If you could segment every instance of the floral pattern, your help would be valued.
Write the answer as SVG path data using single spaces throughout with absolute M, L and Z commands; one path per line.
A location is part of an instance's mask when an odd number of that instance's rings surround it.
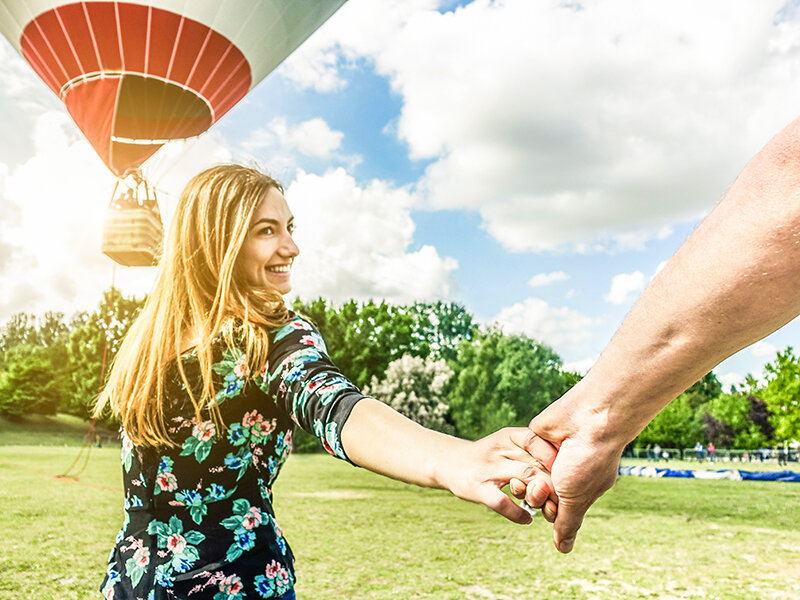
M 242 348 L 225 348 L 221 339 L 214 340 L 214 385 L 224 424 L 215 423 L 206 413 L 197 418 L 179 377 L 170 377 L 164 393 L 168 403 L 168 430 L 178 448 L 136 448 L 123 431 L 121 456 L 126 496 L 124 522 L 109 558 L 108 569 L 101 587 L 104 598 L 160 600 L 183 597 L 192 600 L 245 600 L 249 598 L 276 598 L 292 590 L 295 582 L 293 555 L 273 514 L 271 486 L 291 451 L 294 424 L 316 435 L 331 455 L 347 460 L 338 436 L 355 403 L 364 396 L 331 363 L 321 336 L 307 320 L 297 317 L 271 333 L 268 363 L 252 375 Z M 196 357 L 190 354 L 182 357 L 184 370 L 193 389 L 200 389 L 201 383 Z

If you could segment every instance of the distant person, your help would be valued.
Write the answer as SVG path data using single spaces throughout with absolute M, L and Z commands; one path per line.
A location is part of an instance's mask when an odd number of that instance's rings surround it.
M 646 451 L 647 461 L 649 462 L 655 459 L 653 450 L 651 444 L 647 444 L 646 447 Z
M 704 458 L 704 446 L 699 442 L 697 442 L 694 449 L 697 457 L 697 462 L 702 462 Z
M 660 445 L 656 443 L 653 448 L 653 451 L 654 459 L 657 463 L 662 457 L 662 451 Z
M 712 441 L 707 445 L 709 460 L 712 463 L 716 462 L 715 461 L 716 456 L 715 454 L 716 448 Z
M 779 445 L 779 465 L 788 466 L 788 461 L 789 451 L 788 444 L 789 443 L 785 442 L 781 445 Z
M 552 479 L 559 501 L 553 539 L 559 551 L 570 552 L 587 509 L 615 482 L 621 450 L 672 400 L 727 357 L 771 333 L 800 315 L 800 120 L 795 120 L 775 136 L 747 165 L 721 201 L 649 283 L 600 357 L 582 380 L 530 422 L 531 431 L 551 442 L 559 452 L 552 466 Z M 528 490 L 538 490 L 537 483 L 530 483 Z
M 556 452 L 526 428 L 505 429 L 472 443 L 423 428 L 377 400 L 367 398 L 331 363 L 319 332 L 311 322 L 287 309 L 282 296 L 291 290 L 290 269 L 299 251 L 293 239 L 294 221 L 279 183 L 255 169 L 226 164 L 203 171 L 190 181 L 179 198 L 154 288 L 119 350 L 107 384 L 97 404 L 95 416 L 109 405 L 122 422 L 125 521 L 109 558 L 102 594 L 115 600 L 294 598 L 294 556 L 274 516 L 271 487 L 291 450 L 295 423 L 318 438 L 329 454 L 384 475 L 418 485 L 445 489 L 464 499 L 482 503 L 516 523 L 529 523 L 532 517 L 500 490 L 513 478 L 526 482 L 538 472 L 539 498 L 530 503 L 535 507 L 545 506 L 550 490 L 549 476 L 538 465 L 551 464 Z M 536 450 L 536 461 L 522 447 Z

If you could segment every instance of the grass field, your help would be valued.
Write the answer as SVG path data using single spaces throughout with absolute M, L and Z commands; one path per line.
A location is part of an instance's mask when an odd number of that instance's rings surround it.
M 304 600 L 328 598 L 535 599 L 549 598 L 602 599 L 654 598 L 783 599 L 800 597 L 800 484 L 793 483 L 624 478 L 589 512 L 573 554 L 560 556 L 552 546 L 550 525 L 538 517 L 531 526 L 518 527 L 480 506 L 456 500 L 444 492 L 421 489 L 398 483 L 321 455 L 300 455 L 291 457 L 275 488 L 277 516 L 297 557 L 298 595 Z M 0 431 L 0 597 L 4 600 L 80 600 L 100 597 L 95 591 L 104 572 L 106 557 L 122 519 L 121 474 L 116 447 L 95 448 L 79 484 L 46 476 L 63 471 L 74 459 L 82 435 L 73 436 L 59 446 L 35 444 L 40 433 L 22 436 L 30 445 L 12 445 L 7 423 Z

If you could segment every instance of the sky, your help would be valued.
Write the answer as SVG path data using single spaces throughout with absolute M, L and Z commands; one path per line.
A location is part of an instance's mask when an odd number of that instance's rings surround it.
M 784 0 L 540 1 L 351 0 L 202 137 L 165 146 L 142 169 L 158 190 L 161 210 L 167 223 L 184 182 L 201 169 L 226 160 L 260 164 L 283 182 L 298 228 L 295 237 L 301 251 L 293 269 L 294 294 L 304 299 L 384 299 L 393 303 L 443 300 L 461 303 L 484 324 L 498 323 L 508 333 L 523 333 L 553 347 L 569 369 L 585 372 L 599 355 L 646 284 L 723 195 L 750 158 L 800 112 L 800 9 Z M 112 282 L 126 294 L 145 294 L 153 282 L 155 269 L 115 267 L 100 251 L 103 219 L 115 182 L 54 95 L 7 42 L 0 40 L 0 245 L 0 322 L 19 312 L 92 310 Z M 796 345 L 800 324 L 797 320 L 714 369 L 726 388 L 762 371 L 778 350 Z

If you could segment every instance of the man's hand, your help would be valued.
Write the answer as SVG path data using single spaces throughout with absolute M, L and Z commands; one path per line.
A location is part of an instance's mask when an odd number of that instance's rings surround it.
M 625 444 L 617 441 L 601 441 L 596 435 L 597 429 L 593 425 L 591 416 L 584 416 L 575 402 L 581 391 L 579 385 L 532 420 L 529 426 L 536 439 L 549 441 L 558 451 L 551 468 L 552 485 L 557 497 L 557 512 L 551 509 L 542 511 L 546 519 L 554 523 L 554 544 L 560 552 L 567 553 L 572 550 L 577 533 L 589 507 L 616 482 L 620 457 Z M 541 481 L 534 479 L 529 482 L 526 491 L 526 501 L 536 500 L 541 497 Z M 521 497 L 517 489 L 512 488 L 512 492 Z

